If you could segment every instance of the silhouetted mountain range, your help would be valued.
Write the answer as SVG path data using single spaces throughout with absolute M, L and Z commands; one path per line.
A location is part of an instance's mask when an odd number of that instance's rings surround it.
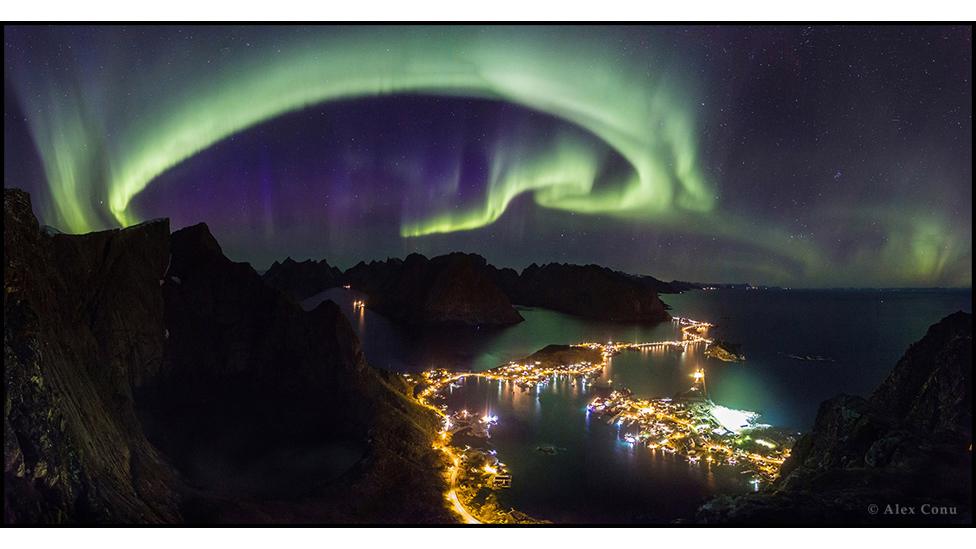
M 361 262 L 340 275 L 325 262 L 275 262 L 263 278 L 299 302 L 330 287 L 346 284 L 369 295 L 368 307 L 397 321 L 418 325 L 452 324 L 467 325 L 505 325 L 519 322 L 523 319 L 512 304 L 545 308 L 593 319 L 627 322 L 658 322 L 669 319 L 665 304 L 657 297 L 659 291 L 683 291 L 691 288 L 683 283 L 665 283 L 651 277 L 630 275 L 595 265 L 548 264 L 540 266 L 533 264 L 519 273 L 512 269 L 494 267 L 479 255 L 457 252 L 429 259 L 419 254 L 412 254 L 403 259 Z
M 519 304 L 546 308 L 588 318 L 624 322 L 644 322 L 653 323 L 670 320 L 665 304 L 658 298 L 658 292 L 646 278 L 637 277 L 595 265 L 550 264 L 540 266 L 532 263 L 516 277 L 513 270 L 496 270 L 495 280 L 512 301 Z
M 317 294 L 325 290 L 339 285 L 342 277 L 342 271 L 335 267 L 330 266 L 326 260 L 316 262 L 309 259 L 298 263 L 289 257 L 282 262 L 274 262 L 271 266 L 262 276 L 267 283 L 299 301 Z
M 4 189 L 4 354 L 6 403 L 4 417 L 4 521 L 10 523 L 120 522 L 124 523 L 221 522 L 450 522 L 443 504 L 445 485 L 431 443 L 439 419 L 408 398 L 398 377 L 376 371 L 365 363 L 356 334 L 334 303 L 327 301 L 308 313 L 266 283 L 249 265 L 228 260 L 203 223 L 171 234 L 166 220 L 83 235 L 50 234 L 39 229 L 26 192 Z
M 419 254 L 412 254 L 403 260 L 393 259 L 382 262 L 360 263 L 345 272 L 343 280 L 354 288 L 369 294 L 368 306 L 393 319 L 412 324 L 506 325 L 520 322 L 524 319 L 513 307 L 505 293 L 495 284 L 490 275 L 490 268 L 482 257 L 474 254 L 454 253 L 429 259 Z

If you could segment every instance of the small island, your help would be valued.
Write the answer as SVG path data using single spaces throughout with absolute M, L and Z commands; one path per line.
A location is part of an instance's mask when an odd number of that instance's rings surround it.
M 714 341 L 703 351 L 706 357 L 714 358 L 726 362 L 745 362 L 745 355 L 741 353 L 741 345 L 731 343 L 724 341 Z

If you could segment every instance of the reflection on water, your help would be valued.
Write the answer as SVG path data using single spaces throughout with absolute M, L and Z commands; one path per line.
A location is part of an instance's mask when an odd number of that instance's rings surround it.
M 881 383 L 910 344 L 922 338 L 929 326 L 958 310 L 971 311 L 972 290 L 881 291 L 875 290 L 766 292 L 742 291 L 697 292 L 663 297 L 682 315 L 717 323 L 717 336 L 741 344 L 747 360 L 741 367 L 711 368 L 709 372 L 710 390 L 714 401 L 733 407 L 760 411 L 768 422 L 805 430 L 812 426 L 819 403 L 840 393 L 868 395 Z M 791 356 L 820 356 L 830 361 L 795 360 Z
M 741 344 L 747 359 L 744 363 L 724 363 L 692 352 L 682 353 L 667 349 L 625 352 L 612 358 L 600 382 L 630 389 L 640 398 L 668 397 L 688 387 L 690 373 L 699 368 L 706 370 L 711 398 L 718 404 L 760 412 L 765 422 L 805 430 L 811 425 L 820 402 L 839 393 L 867 394 L 881 382 L 910 343 L 920 338 L 930 324 L 959 309 L 971 311 L 971 291 L 760 291 L 731 290 L 662 296 L 676 314 L 715 323 L 711 336 Z M 503 502 L 532 515 L 556 521 L 595 522 L 668 521 L 690 515 L 701 501 L 715 493 L 750 490 L 747 480 L 704 464 L 692 466 L 679 457 L 630 446 L 618 438 L 615 428 L 587 415 L 585 408 L 597 389 L 563 378 L 528 392 L 506 382 L 473 379 L 450 394 L 449 403 L 500 416 L 490 440 L 513 474 L 513 486 L 499 495 Z M 395 325 L 370 310 L 353 307 L 353 301 L 365 297 L 351 290 L 332 289 L 303 303 L 309 309 L 324 299 L 337 301 L 358 331 L 368 362 L 377 367 L 403 372 L 419 372 L 433 367 L 480 371 L 526 356 L 547 345 L 597 341 L 637 342 L 676 339 L 676 328 L 671 322 L 652 327 L 585 320 L 541 309 L 521 309 L 525 322 L 503 329 L 460 329 L 410 330 Z M 820 357 L 828 360 L 799 360 L 795 357 Z
M 500 502 L 536 517 L 561 522 L 666 522 L 691 515 L 704 499 L 717 492 L 738 493 L 750 490 L 749 477 L 738 474 L 732 468 L 713 466 L 706 463 L 691 465 L 680 456 L 625 443 L 618 435 L 618 427 L 588 413 L 585 406 L 596 395 L 593 386 L 587 388 L 567 377 L 559 377 L 547 384 L 528 390 L 508 382 L 471 378 L 463 388 L 454 390 L 447 398 L 449 409 L 467 409 L 477 414 L 488 413 L 499 417 L 487 443 L 507 465 L 513 479 L 512 487 L 498 492 Z
M 331 299 L 340 305 L 358 331 L 368 359 L 372 365 L 394 371 L 418 373 L 430 368 L 468 369 L 478 371 L 489 369 L 511 360 L 523 357 L 549 344 L 570 344 L 582 341 L 605 341 L 610 340 L 632 342 L 672 339 L 674 328 L 667 323 L 654 327 L 626 324 L 590 321 L 542 309 L 519 308 L 526 321 L 507 328 L 464 328 L 410 329 L 393 324 L 367 307 L 365 311 L 355 309 L 351 303 L 366 296 L 353 290 L 334 288 L 302 302 L 305 308 L 310 309 L 325 299 Z

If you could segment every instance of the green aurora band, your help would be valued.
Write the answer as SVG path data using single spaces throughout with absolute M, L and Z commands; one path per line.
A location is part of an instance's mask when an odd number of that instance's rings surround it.
M 697 169 L 694 123 L 665 82 L 668 78 L 622 64 L 604 41 L 573 39 L 571 30 L 543 29 L 530 34 L 518 29 L 490 28 L 477 33 L 467 29 L 390 28 L 380 33 L 360 29 L 320 35 L 227 64 L 206 77 L 186 78 L 187 91 L 174 93 L 168 101 L 145 101 L 146 108 L 110 140 L 103 138 L 104 130 L 82 113 L 92 110 L 77 97 L 53 99 L 52 104 L 32 110 L 31 123 L 60 220 L 72 231 L 85 231 L 97 226 L 97 216 L 83 206 L 82 194 L 91 190 L 85 182 L 106 178 L 109 211 L 122 226 L 138 221 L 129 208 L 132 199 L 163 172 L 224 138 L 282 114 L 322 102 L 382 94 L 419 93 L 500 99 L 558 117 L 592 133 L 630 162 L 634 174 L 625 180 L 598 187 L 599 158 L 580 143 L 560 142 L 555 149 L 513 162 L 497 161 L 483 208 L 403 225 L 403 237 L 477 228 L 495 221 L 517 194 L 534 191 L 539 205 L 588 213 L 642 212 L 649 216 L 673 207 L 702 212 L 713 209 L 714 195 Z
M 515 197 L 528 192 L 540 207 L 640 221 L 668 230 L 727 239 L 777 256 L 754 268 L 770 273 L 769 280 L 812 279 L 830 269 L 814 242 L 797 242 L 784 230 L 759 225 L 755 219 L 717 210 L 718 195 L 699 168 L 694 100 L 697 91 L 676 67 L 619 55 L 619 43 L 602 30 L 552 27 L 344 27 L 287 33 L 290 38 L 254 38 L 254 47 L 232 51 L 210 63 L 164 51 L 165 60 L 121 81 L 85 77 L 65 71 L 55 76 L 27 68 L 13 69 L 13 81 L 42 161 L 53 204 L 45 219 L 73 232 L 86 232 L 112 224 L 129 225 L 140 221 L 129 205 L 156 177 L 223 139 L 278 116 L 324 102 L 391 94 L 428 94 L 501 100 L 550 115 L 601 140 L 605 147 L 597 147 L 574 131 L 554 136 L 544 147 L 496 143 L 483 203 L 467 209 L 444 207 L 424 218 L 401 221 L 401 237 L 413 237 L 481 228 L 498 220 Z M 971 284 L 971 268 L 958 266 L 969 257 L 965 242 L 947 251 L 940 220 L 921 218 L 901 223 L 903 236 L 880 255 L 897 263 L 906 253 L 913 258 L 893 279 L 908 284 L 944 281 L 947 269 L 952 283 Z M 878 277 L 876 257 L 865 255 L 846 268 L 850 276 Z M 630 164 L 630 173 L 606 177 L 606 146 Z

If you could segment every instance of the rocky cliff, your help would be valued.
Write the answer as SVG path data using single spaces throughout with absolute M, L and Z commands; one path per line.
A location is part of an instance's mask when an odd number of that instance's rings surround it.
M 75 236 L 51 235 L 39 229 L 26 192 L 4 189 L 4 520 L 8 523 L 110 522 L 139 523 L 177 522 L 182 518 L 179 510 L 182 487 L 175 472 L 145 436 L 134 406 L 133 389 L 151 381 L 162 365 L 165 331 L 160 283 L 169 258 L 168 223 L 164 220 L 130 228 Z
M 924 337 L 909 348 L 888 377 L 869 398 L 842 395 L 822 403 L 812 431 L 798 440 L 776 483 L 766 492 L 747 496 L 717 498 L 700 509 L 697 520 L 708 523 L 768 523 L 905 524 L 972 523 L 972 315 L 958 311 L 932 326 Z
M 400 522 L 449 521 L 442 504 L 443 485 L 429 440 L 437 427 L 436 417 L 406 398 L 395 376 L 384 375 L 366 365 L 355 333 L 335 303 L 326 300 L 309 313 L 265 283 L 249 264 L 229 261 L 205 225 L 201 224 L 172 233 L 172 261 L 163 288 L 169 339 L 158 386 L 145 392 L 143 409 L 152 436 L 194 484 L 207 490 L 187 503 L 189 519 L 213 521 L 230 520 Z
M 278 289 L 296 301 L 301 301 L 332 287 L 339 286 L 342 274 L 338 268 L 331 266 L 324 259 L 317 262 L 310 260 L 297 262 L 289 257 L 280 263 L 275 261 L 262 277 L 267 284 Z
M 453 253 L 429 259 L 419 254 L 412 254 L 402 261 L 393 259 L 382 262 L 361 263 L 345 272 L 345 279 L 352 287 L 368 294 L 368 306 L 385 315 L 405 323 L 419 325 L 509 325 L 523 320 L 506 296 L 490 278 L 484 258 L 473 254 Z
M 15 523 L 91 522 L 168 523 L 187 521 L 276 522 L 398 522 L 451 521 L 443 505 L 444 482 L 430 446 L 438 418 L 406 398 L 400 380 L 366 366 L 355 334 L 334 303 L 326 302 L 308 313 L 263 280 L 249 265 L 228 261 L 204 224 L 169 234 L 167 221 L 84 235 L 50 235 L 38 228 L 26 193 L 4 189 L 5 303 L 4 520 Z

